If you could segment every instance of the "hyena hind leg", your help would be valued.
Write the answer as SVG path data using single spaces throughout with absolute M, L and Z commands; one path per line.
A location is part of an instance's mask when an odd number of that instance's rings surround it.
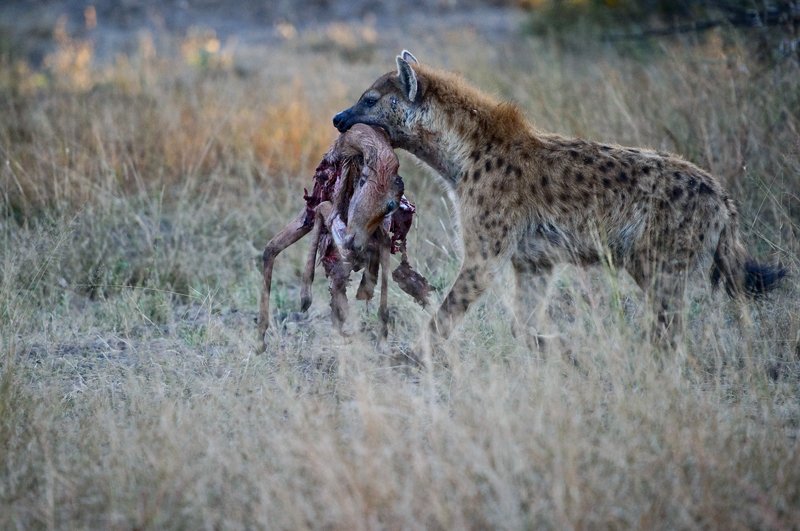
M 632 271 L 631 273 L 638 285 L 642 288 L 653 311 L 654 319 L 651 328 L 651 337 L 655 345 L 676 348 L 681 343 L 684 332 L 685 295 L 687 273 L 686 268 L 672 266 L 670 273 L 663 270 L 657 270 L 651 274 L 644 274 L 640 271 Z
M 525 341 L 527 349 L 534 352 L 544 350 L 548 339 L 540 333 L 546 303 L 544 295 L 547 290 L 548 278 L 552 268 L 550 266 L 512 257 L 512 265 L 515 277 L 515 288 L 512 325 L 512 334 L 517 341 Z

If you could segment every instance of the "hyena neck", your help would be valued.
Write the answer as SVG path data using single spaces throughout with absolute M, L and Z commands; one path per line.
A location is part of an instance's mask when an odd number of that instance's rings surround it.
M 454 149 L 448 131 L 425 128 L 420 130 L 418 134 L 411 138 L 404 147 L 408 151 L 435 170 L 439 175 L 443 177 L 447 184 L 455 188 L 463 171 L 463 163 L 457 149 Z
M 532 128 L 515 105 L 499 101 L 468 85 L 458 76 L 445 72 L 435 71 L 420 66 L 418 72 L 425 80 L 426 92 L 419 110 L 416 132 L 404 147 L 439 173 L 449 185 L 455 188 L 464 173 L 470 166 L 470 152 L 505 141 L 509 142 L 515 137 L 532 133 Z

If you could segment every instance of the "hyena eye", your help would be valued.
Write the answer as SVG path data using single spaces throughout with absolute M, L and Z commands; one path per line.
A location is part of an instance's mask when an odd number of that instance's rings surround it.
M 364 105 L 368 107 L 372 107 L 373 106 L 378 102 L 378 98 L 377 98 L 373 96 L 369 96 L 371 97 L 366 97 L 363 101 Z

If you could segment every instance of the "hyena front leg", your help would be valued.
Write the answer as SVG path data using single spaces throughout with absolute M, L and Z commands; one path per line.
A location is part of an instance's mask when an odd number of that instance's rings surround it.
M 450 336 L 453 330 L 462 320 L 469 307 L 483 294 L 493 281 L 495 272 L 499 270 L 508 253 L 510 238 L 508 227 L 494 234 L 486 231 L 483 227 L 470 223 L 463 226 L 464 242 L 464 260 L 456 280 L 429 325 L 428 341 L 422 351 L 438 350 L 439 343 Z
M 446 339 L 451 335 L 452 331 L 463 319 L 464 315 L 472 303 L 480 297 L 488 287 L 491 281 L 489 273 L 490 268 L 488 263 L 484 261 L 477 261 L 465 260 L 465 261 L 455 282 L 430 323 L 430 331 L 442 339 Z

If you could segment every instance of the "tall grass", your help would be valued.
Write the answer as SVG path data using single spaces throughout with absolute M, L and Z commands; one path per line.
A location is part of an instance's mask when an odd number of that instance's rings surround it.
M 562 267 L 542 286 L 546 304 L 536 315 L 537 328 L 553 338 L 546 353 L 530 352 L 510 335 L 505 274 L 448 345 L 449 368 L 419 374 L 401 369 L 373 345 L 374 308 L 354 307 L 352 321 L 365 330 L 341 339 L 329 327 L 324 282 L 318 282 L 309 318 L 297 321 L 298 275 L 304 253 L 298 246 L 279 257 L 273 294 L 277 324 L 269 352 L 256 356 L 255 317 L 260 277 L 257 265 L 261 247 L 300 207 L 315 164 L 335 134 L 328 120 L 392 64 L 393 50 L 355 59 L 303 40 L 238 59 L 201 31 L 166 54 L 147 46 L 110 64 L 84 63 L 86 79 L 69 81 L 59 69 L 69 58 L 47 62 L 41 71 L 6 57 L 0 71 L 2 182 L 0 311 L 2 369 L 0 389 L 0 528 L 429 528 L 491 527 L 506 528 L 793 528 L 800 522 L 800 360 L 800 309 L 796 280 L 790 278 L 775 295 L 741 309 L 699 283 L 689 297 L 690 337 L 675 351 L 654 350 L 640 332 L 651 317 L 628 276 Z M 412 50 L 423 60 L 463 71 L 475 84 L 517 101 L 541 129 L 675 151 L 716 173 L 740 203 L 748 246 L 763 259 L 778 258 L 797 271 L 800 177 L 800 67 L 789 60 L 767 68 L 748 55 L 746 43 L 731 35 L 673 42 L 635 59 L 612 47 L 568 52 L 545 40 L 514 37 L 508 47 L 494 47 L 454 34 L 433 48 Z M 415 266 L 445 290 L 460 263 L 448 201 L 434 179 L 403 156 L 400 168 L 419 213 L 409 243 Z M 427 316 L 393 286 L 393 347 L 412 341 Z M 64 36 L 58 53 L 86 54 L 86 48 Z

